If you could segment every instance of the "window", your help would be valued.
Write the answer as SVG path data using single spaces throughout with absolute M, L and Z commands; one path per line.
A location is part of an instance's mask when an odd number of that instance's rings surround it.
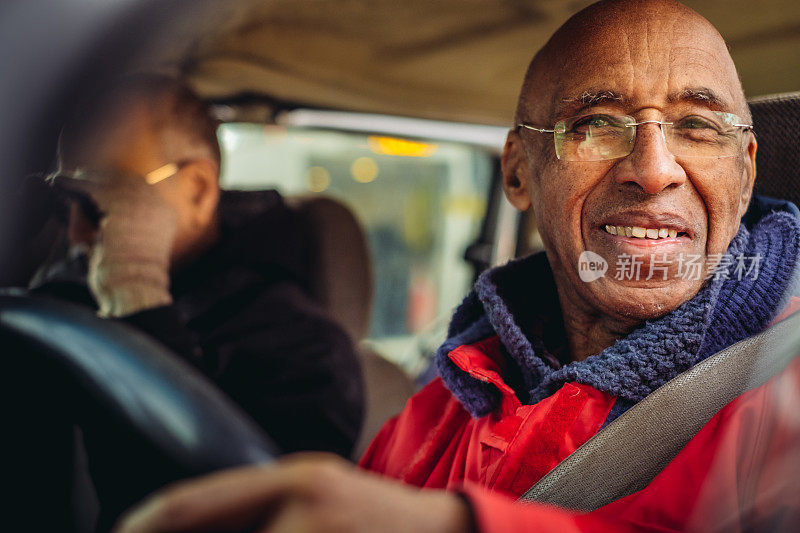
M 229 122 L 219 129 L 223 150 L 222 186 L 229 189 L 254 189 L 275 188 L 285 195 L 319 193 L 335 197 L 349 206 L 364 227 L 372 254 L 375 286 L 374 300 L 369 339 L 383 355 L 412 371 L 420 362 L 419 336 L 442 334 L 453 309 L 467 293 L 475 272 L 463 258 L 466 248 L 477 236 L 485 210 L 492 166 L 490 153 L 465 144 L 422 142 L 390 137 L 322 130 Z

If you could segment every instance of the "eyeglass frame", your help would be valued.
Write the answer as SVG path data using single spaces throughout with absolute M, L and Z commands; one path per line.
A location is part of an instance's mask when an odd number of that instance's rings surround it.
M 629 115 L 613 115 L 605 113 L 590 113 L 560 120 L 554 124 L 553 129 L 541 128 L 526 122 L 517 123 L 514 130 L 518 132 L 523 128 L 541 133 L 553 133 L 553 142 L 556 142 L 555 133 L 567 133 L 564 131 L 559 131 L 555 128 L 558 124 L 573 118 L 580 118 L 597 114 L 606 114 L 610 116 L 635 118 Z M 640 125 L 649 124 L 658 124 L 663 138 L 665 139 L 663 125 L 674 125 L 674 122 L 667 122 L 655 120 L 646 120 L 625 124 L 625 127 L 631 127 L 635 128 Z M 755 137 L 754 125 L 735 123 L 728 125 L 733 128 L 741 128 L 743 132 L 750 131 Z M 615 157 L 596 160 L 565 160 L 568 161 L 593 161 L 612 160 L 627 157 L 632 151 L 627 154 Z M 740 120 L 738 116 L 732 113 L 726 113 L 735 117 Z M 560 161 L 562 159 L 557 153 L 557 157 Z M 682 119 L 692 115 L 685 115 Z M 719 158 L 724 157 L 728 156 L 720 156 Z M 633 134 L 636 135 L 636 130 Z
M 82 213 L 93 226 L 98 226 L 103 215 L 95 202 L 90 195 L 85 192 L 63 186 L 58 179 L 64 177 L 72 179 L 72 173 L 68 172 L 58 171 L 42 177 L 43 179 L 56 189 L 59 193 L 63 200 L 75 202 Z M 173 177 L 188 164 L 194 161 L 193 159 L 183 159 L 173 162 L 167 163 L 144 175 L 145 182 L 150 186 Z

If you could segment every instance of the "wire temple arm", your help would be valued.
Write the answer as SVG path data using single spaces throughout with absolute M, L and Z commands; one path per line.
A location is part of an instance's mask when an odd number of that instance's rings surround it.
M 524 123 L 520 123 L 516 125 L 517 130 L 519 130 L 519 128 L 524 128 L 535 131 L 543 133 L 554 133 L 555 131 L 554 129 L 550 129 L 540 128 Z

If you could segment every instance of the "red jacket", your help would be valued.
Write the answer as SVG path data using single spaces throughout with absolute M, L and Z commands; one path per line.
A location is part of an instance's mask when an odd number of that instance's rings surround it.
M 536 531 L 672 531 L 743 530 L 766 519 L 800 521 L 800 454 L 795 443 L 800 441 L 800 415 L 795 404 L 787 411 L 785 399 L 800 395 L 800 359 L 796 359 L 780 376 L 734 400 L 707 423 L 674 460 L 645 489 L 589 514 L 578 514 L 541 505 L 514 502 L 540 478 L 599 431 L 616 399 L 585 384 L 567 383 L 554 394 L 533 405 L 523 405 L 502 378 L 503 362 L 497 336 L 454 349 L 448 356 L 463 371 L 498 388 L 502 395 L 501 407 L 489 415 L 473 419 L 438 378 L 409 400 L 403 412 L 384 426 L 362 458 L 361 466 L 420 487 L 452 489 L 468 494 L 480 529 L 484 533 L 515 531 L 536 527 Z

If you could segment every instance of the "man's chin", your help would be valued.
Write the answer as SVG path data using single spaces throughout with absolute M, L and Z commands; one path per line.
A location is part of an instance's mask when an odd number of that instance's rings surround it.
M 605 314 L 625 319 L 642 321 L 655 319 L 664 316 L 695 296 L 703 284 L 699 282 L 689 282 L 682 280 L 616 280 L 612 278 L 603 278 L 591 283 L 587 288 L 591 293 L 599 308 L 604 310 Z

